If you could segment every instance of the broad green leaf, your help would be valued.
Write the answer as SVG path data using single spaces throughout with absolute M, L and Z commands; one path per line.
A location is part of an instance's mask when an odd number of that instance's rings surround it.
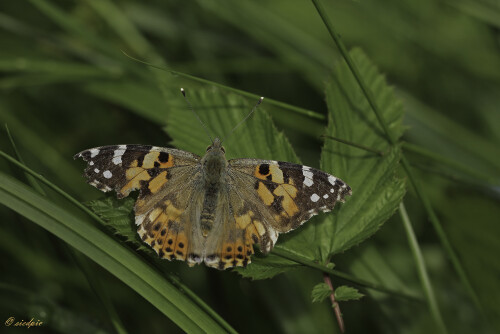
M 137 255 L 127 249 L 87 222 L 72 214 L 8 175 L 0 172 L 0 203 L 10 208 L 54 234 L 93 260 L 132 288 L 145 298 L 184 330 L 188 332 L 220 332 L 224 330 L 206 313 L 199 308 L 192 300 L 187 297 L 157 272 L 140 259 Z
M 396 210 L 405 193 L 405 182 L 395 176 L 400 154 L 399 147 L 391 147 L 386 138 L 375 116 L 347 65 L 343 62 L 336 65 L 331 81 L 326 86 L 326 93 L 329 110 L 329 122 L 326 134 L 380 151 L 385 153 L 383 157 L 327 138 L 323 148 L 321 162 L 322 169 L 342 179 L 351 186 L 353 195 L 346 199 L 346 203 L 335 208 L 332 214 L 322 215 L 315 224 L 308 224 L 302 232 L 289 239 L 281 246 L 291 251 L 296 250 L 302 245 L 302 255 L 311 259 L 327 263 L 332 255 L 342 252 L 370 237 Z M 395 137 L 399 138 L 403 134 L 402 118 L 403 114 L 401 103 L 395 98 L 392 90 L 378 72 L 376 68 L 360 50 L 352 50 L 351 55 L 364 79 L 376 98 L 376 102 L 382 111 L 384 120 Z
M 228 159 L 235 158 L 253 158 L 278 160 L 294 162 L 298 162 L 298 159 L 284 134 L 278 131 L 266 111 L 265 99 L 251 117 L 234 131 L 225 141 L 226 156 Z M 213 87 L 209 89 L 186 90 L 187 97 L 194 108 L 208 129 L 212 137 L 225 138 L 238 123 L 245 118 L 258 101 L 251 101 L 233 93 L 224 92 L 217 88 Z M 191 112 L 180 94 L 178 98 L 167 102 L 169 106 L 168 122 L 165 131 L 174 140 L 170 143 L 178 148 L 202 155 L 210 144 L 210 140 L 202 126 Z
M 364 295 L 360 293 L 359 292 L 358 290 L 352 287 L 346 286 L 340 286 L 335 289 L 335 297 L 336 301 L 341 302 L 339 301 L 357 300 L 361 299 Z
M 332 294 L 332 291 L 329 286 L 325 283 L 320 283 L 313 287 L 311 294 L 312 302 L 322 302 Z

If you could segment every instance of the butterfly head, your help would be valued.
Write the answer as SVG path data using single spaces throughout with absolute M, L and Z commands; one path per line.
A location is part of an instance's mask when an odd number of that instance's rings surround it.
M 212 144 L 213 145 L 208 146 L 206 150 L 206 154 L 209 154 L 211 151 L 212 153 L 210 154 L 216 154 L 221 155 L 219 154 L 225 155 L 225 149 L 222 145 L 222 141 L 218 138 L 215 138 Z

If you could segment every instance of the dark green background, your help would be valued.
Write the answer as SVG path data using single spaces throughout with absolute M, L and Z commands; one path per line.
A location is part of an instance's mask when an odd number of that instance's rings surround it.
M 168 116 L 168 103 L 184 104 L 179 87 L 192 92 L 210 85 L 155 70 L 128 59 L 122 52 L 164 67 L 325 114 L 324 85 L 340 55 L 312 3 L 308 1 L 70 1 L 26 1 L 3 1 L 0 5 L 0 150 L 15 155 L 2 125 L 7 123 L 25 163 L 82 202 L 104 196 L 86 184 L 81 176 L 83 165 L 70 157 L 84 148 L 109 144 L 140 143 L 167 146 L 171 139 L 163 130 Z M 494 0 L 430 1 L 343 1 L 323 1 L 335 27 L 348 47 L 360 47 L 392 84 L 404 107 L 407 131 L 403 139 L 436 153 L 440 160 L 407 153 L 413 167 L 478 295 L 482 310 L 478 310 L 465 292 L 417 197 L 410 188 L 405 200 L 448 331 L 452 332 L 492 332 L 500 330 L 498 305 L 500 301 L 500 226 L 499 184 L 500 176 L 500 5 Z M 9 316 L 46 319 L 46 327 L 29 329 L 34 332 L 77 333 L 115 332 L 108 314 L 83 273 L 90 273 L 104 287 L 128 333 L 173 333 L 182 331 L 158 310 L 102 268 L 77 256 L 65 243 L 2 205 L 0 211 L 0 332 L 9 329 L 2 324 Z M 311 287 L 322 281 L 322 274 L 303 267 L 262 282 L 242 279 L 238 274 L 172 263 L 169 268 L 239 332 L 329 333 L 338 329 L 329 303 L 311 303 Z M 388 286 L 401 284 L 420 292 L 420 283 L 399 215 L 395 215 L 371 239 L 335 258 L 336 268 L 359 277 L 376 277 Z M 348 333 L 416 333 L 436 331 L 425 303 L 412 303 L 384 293 L 367 291 L 365 299 L 340 304 Z M 266 106 L 278 128 L 285 133 L 303 162 L 318 167 L 324 121 L 298 114 L 288 109 Z M 1 160 L 0 170 L 25 181 L 23 171 Z M 467 172 L 444 165 L 442 158 L 452 159 L 472 171 Z M 257 100 L 247 98 L 248 111 Z M 346 283 L 333 277 L 335 286 Z M 81 261 L 90 266 L 83 271 Z

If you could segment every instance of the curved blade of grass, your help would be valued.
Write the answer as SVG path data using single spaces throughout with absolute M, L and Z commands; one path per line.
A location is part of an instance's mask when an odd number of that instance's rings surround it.
M 25 172 L 28 181 L 34 190 L 35 190 L 40 194 L 45 196 L 46 194 L 45 192 L 40 185 L 31 174 Z M 7 124 L 5 124 L 5 128 L 10 142 L 15 153 L 19 161 L 24 164 L 24 161 L 21 156 L 19 152 L 12 136 L 10 132 L 9 128 Z
M 429 277 L 425 268 L 425 262 L 417 240 L 403 202 L 401 202 L 399 208 L 400 215 L 403 222 L 403 225 L 406 231 L 410 247 L 417 266 L 419 267 L 418 272 L 421 283 L 425 293 L 431 315 L 434 317 L 434 320 L 438 325 L 441 332 L 446 333 L 446 327 L 442 318 L 434 292 Z
M 96 228 L 48 200 L 23 184 L 4 173 L 0 173 L 0 202 L 10 208 L 54 234 L 93 260 L 128 285 L 156 307 L 184 330 L 191 333 L 216 332 L 221 332 L 225 330 L 175 287 L 148 265 L 143 262 L 138 256 Z
M 440 154 L 431 151 L 422 146 L 410 143 L 405 142 L 403 145 L 403 149 L 409 152 L 415 153 L 440 164 L 445 165 L 452 169 L 459 171 L 464 174 L 468 175 L 472 179 L 471 182 L 485 186 L 500 186 L 500 179 L 494 176 L 479 172 L 473 168 L 470 167 L 452 159 L 446 157 Z M 474 180 L 478 180 L 475 183 Z
M 112 303 L 107 292 L 103 288 L 99 279 L 99 278 L 92 274 L 91 268 L 89 264 L 89 259 L 85 257 L 71 248 L 66 246 L 66 252 L 72 256 L 82 272 L 85 276 L 89 285 L 101 302 L 107 314 L 107 317 L 112 324 L 118 334 L 128 334 Z M 32 188 L 42 196 L 47 196 L 47 195 L 40 185 L 39 181 L 32 175 L 25 171 L 25 174 Z M 7 125 L 6 123 L 6 131 L 9 139 L 19 161 L 23 164 L 25 164 L 17 148 Z

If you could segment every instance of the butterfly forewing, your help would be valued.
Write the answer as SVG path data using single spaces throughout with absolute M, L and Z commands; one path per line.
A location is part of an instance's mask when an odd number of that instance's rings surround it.
M 292 163 L 267 160 L 245 159 L 229 160 L 230 169 L 237 183 L 236 189 L 248 189 L 249 200 L 256 205 L 255 211 L 268 212 L 272 218 L 265 221 L 274 230 L 280 233 L 285 233 L 296 228 L 309 219 L 320 212 L 327 212 L 332 210 L 337 202 L 344 202 L 346 196 L 352 194 L 349 186 L 339 178 L 314 168 Z

